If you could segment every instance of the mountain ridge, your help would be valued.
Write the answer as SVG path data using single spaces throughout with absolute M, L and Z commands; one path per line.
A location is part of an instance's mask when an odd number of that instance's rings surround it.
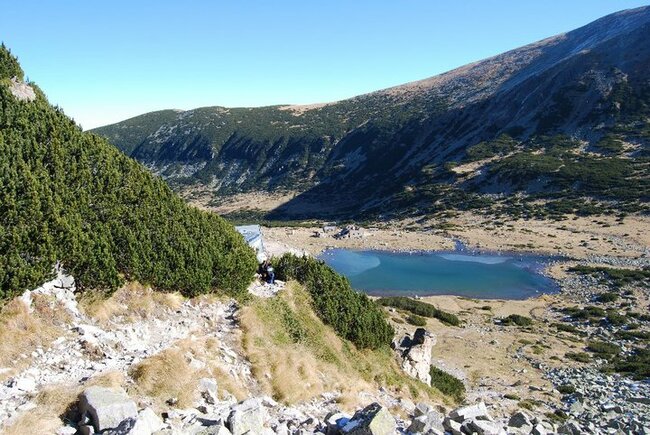
M 469 148 L 507 135 L 517 142 L 517 151 L 530 150 L 536 138 L 562 135 L 574 140 L 573 155 L 555 156 L 562 161 L 572 158 L 599 160 L 617 158 L 633 161 L 635 177 L 645 178 L 647 168 L 637 157 L 647 154 L 648 104 L 649 79 L 646 67 L 650 61 L 650 7 L 644 7 L 609 15 L 573 31 L 557 35 L 433 77 L 336 102 L 297 108 L 293 106 L 270 106 L 258 108 L 203 107 L 174 115 L 166 110 L 161 118 L 148 114 L 94 130 L 180 188 L 201 184 L 219 195 L 258 190 L 294 190 L 302 194 L 273 215 L 290 218 L 359 215 L 392 215 L 420 210 L 433 212 L 441 210 L 433 204 L 441 198 L 422 205 L 422 198 L 405 199 L 405 190 L 451 189 L 469 201 L 487 202 L 486 189 L 463 182 L 446 165 L 464 165 Z M 595 155 L 589 150 L 609 134 L 633 148 L 617 157 Z M 508 194 L 516 191 L 529 194 L 541 180 L 533 180 L 527 185 L 504 183 L 503 173 L 486 181 L 491 193 Z M 581 198 L 582 203 L 621 201 L 614 195 L 602 197 L 583 192 L 565 194 Z M 643 209 L 648 197 L 646 189 L 632 199 L 634 210 Z M 638 106 L 622 114 L 623 99 L 637 95 Z M 490 165 L 480 169 L 475 184 L 494 166 Z M 304 213 L 310 202 L 321 212 Z M 555 196 L 552 185 L 546 191 Z M 585 142 L 589 151 L 583 154 Z

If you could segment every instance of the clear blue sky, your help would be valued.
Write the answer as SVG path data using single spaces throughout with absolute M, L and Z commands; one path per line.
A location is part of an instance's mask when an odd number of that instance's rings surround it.
M 27 75 L 42 87 L 52 102 L 59 105 L 86 129 L 114 122 L 149 111 L 167 108 L 188 109 L 207 105 L 250 106 L 291 103 L 296 104 L 332 101 L 427 77 L 580 26 L 609 13 L 646 4 L 642 1 L 614 0 L 531 1 L 527 0 L 390 0 L 264 1 L 240 0 L 136 1 L 43 0 L 39 1 L 3 1 L 0 16 L 0 37 L 19 58 Z

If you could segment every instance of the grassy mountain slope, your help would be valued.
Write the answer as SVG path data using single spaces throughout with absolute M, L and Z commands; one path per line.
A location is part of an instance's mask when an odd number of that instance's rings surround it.
M 219 194 L 257 190 L 288 189 L 303 192 L 272 215 L 279 218 L 342 216 L 387 216 L 399 214 L 435 213 L 442 210 L 479 208 L 497 212 L 536 214 L 550 211 L 590 213 L 610 210 L 639 211 L 648 208 L 648 147 L 650 143 L 650 6 L 609 15 L 581 28 L 428 79 L 329 104 L 309 106 L 283 106 L 233 109 L 210 107 L 178 113 L 174 119 L 149 114 L 95 130 L 110 141 L 170 180 L 173 186 L 202 185 Z M 130 139 L 124 142 L 118 134 L 128 124 Z M 543 210 L 535 205 L 541 202 L 551 204 Z
M 144 167 L 121 153 L 99 136 L 83 132 L 60 109 L 50 106 L 43 93 L 33 84 L 28 85 L 36 93 L 33 100 L 17 98 L 12 91 L 17 85 L 11 79 L 16 76 L 20 84 L 23 74 L 17 61 L 3 45 L 0 49 L 0 299 L 5 299 L 41 283 L 52 274 L 53 265 L 58 261 L 77 279 L 79 286 L 114 289 L 125 279 L 150 283 L 160 290 L 177 291 L 190 295 L 219 289 L 234 295 L 244 291 L 251 279 L 256 266 L 254 255 L 234 229 L 221 218 L 186 206 L 161 180 L 151 175 Z

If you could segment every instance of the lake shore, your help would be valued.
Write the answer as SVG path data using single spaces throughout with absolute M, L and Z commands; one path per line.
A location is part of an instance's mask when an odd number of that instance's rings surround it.
M 567 272 L 570 267 L 578 264 L 604 265 L 627 268 L 649 265 L 648 252 L 650 220 L 643 217 L 626 218 L 622 225 L 611 218 L 599 217 L 598 223 L 582 218 L 563 222 L 533 221 L 512 222 L 509 226 L 493 225 L 477 220 L 463 228 L 436 231 L 428 229 L 426 223 L 401 222 L 366 230 L 358 237 L 335 239 L 330 234 L 313 235 L 321 228 L 263 228 L 265 243 L 276 254 L 289 248 L 295 252 L 316 255 L 329 248 L 368 250 L 413 251 L 454 250 L 454 239 L 460 239 L 470 249 L 517 252 L 544 255 L 563 255 L 567 259 L 552 262 L 543 272 L 556 280 L 561 288 L 559 293 L 542 295 L 525 300 L 477 299 L 449 295 L 427 296 L 419 299 L 460 318 L 463 327 L 452 327 L 434 319 L 426 319 L 426 328 L 436 336 L 432 362 L 437 367 L 463 380 L 466 386 L 468 403 L 484 400 L 492 404 L 498 414 L 507 415 L 528 403 L 538 413 L 564 409 L 563 395 L 558 392 L 557 373 L 580 373 L 584 370 L 598 372 L 598 359 L 587 364 L 573 360 L 566 355 L 585 351 L 584 336 L 612 339 L 611 333 L 597 326 L 581 327 L 580 334 L 562 332 L 555 326 L 567 320 L 562 310 L 569 307 L 594 305 L 616 310 L 616 303 L 603 304 L 597 301 L 598 295 L 612 290 L 592 277 Z M 416 330 L 406 320 L 409 313 L 388 307 L 387 312 L 398 337 Z M 643 312 L 649 308 L 648 290 L 640 284 L 628 289 L 636 311 Z M 515 314 L 533 319 L 533 327 L 501 326 L 499 319 Z M 614 391 L 624 388 L 624 378 L 611 377 Z M 587 387 L 598 377 L 575 377 Z

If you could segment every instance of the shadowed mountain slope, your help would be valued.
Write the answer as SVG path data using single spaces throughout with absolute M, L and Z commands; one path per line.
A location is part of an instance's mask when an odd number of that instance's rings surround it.
M 530 202 L 552 201 L 549 209 L 585 213 L 608 209 L 636 211 L 648 208 L 648 144 L 650 140 L 650 12 L 649 6 L 609 15 L 588 25 L 431 78 L 337 102 L 310 106 L 277 106 L 257 108 L 207 107 L 183 112 L 159 111 L 95 130 L 170 181 L 174 187 L 206 186 L 218 195 L 257 190 L 285 189 L 303 192 L 272 214 L 277 217 L 379 216 L 436 212 L 449 208 L 484 208 L 506 210 L 510 213 L 529 213 Z

